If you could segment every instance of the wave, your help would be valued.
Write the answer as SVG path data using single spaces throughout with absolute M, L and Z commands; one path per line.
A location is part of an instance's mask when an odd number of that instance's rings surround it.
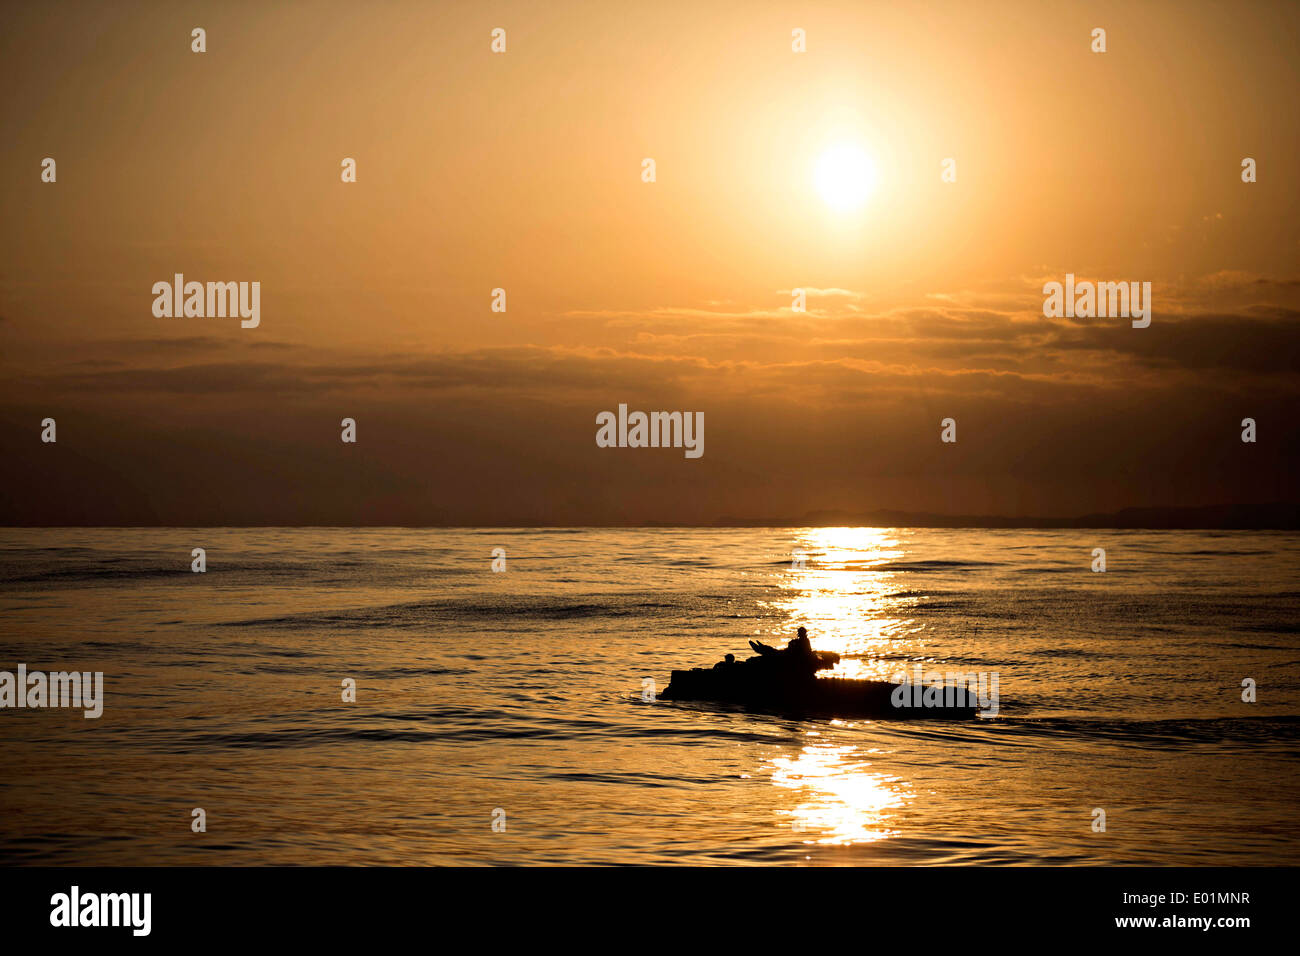
M 555 597 L 499 596 L 491 604 L 469 599 L 424 600 L 371 607 L 321 612 L 317 611 L 263 618 L 252 618 L 219 623 L 219 627 L 299 630 L 328 628 L 353 629 L 396 628 L 419 628 L 438 623 L 463 623 L 470 620 L 523 618 L 542 621 L 679 615 L 694 608 L 698 601 L 689 596 L 678 602 L 665 602 L 662 594 L 634 596 L 622 593 L 600 602 L 593 602 L 589 598 L 570 600 Z
M 1007 718 L 991 720 L 1001 734 L 1031 738 L 1075 739 L 1090 742 L 1098 740 L 1166 749 L 1178 749 L 1191 744 L 1248 744 L 1255 749 L 1270 747 L 1290 747 L 1289 756 L 1300 756 L 1300 716 L 1283 715 L 1150 720 L 1077 717 L 1045 718 Z
M 148 740 L 156 753 L 191 753 L 197 750 L 247 749 L 289 749 L 350 742 L 381 743 L 477 743 L 487 741 L 535 740 L 572 741 L 588 738 L 649 739 L 685 746 L 712 745 L 720 742 L 772 744 L 788 742 L 788 734 L 761 733 L 748 723 L 730 727 L 718 720 L 703 728 L 695 721 L 672 721 L 662 724 L 634 724 L 615 720 L 576 716 L 549 718 L 538 714 L 466 707 L 447 707 L 424 711 L 366 712 L 350 715 L 344 723 L 322 723 L 314 717 L 310 724 L 295 722 L 263 730 L 240 730 L 178 733 L 171 729 L 132 734 L 134 740 Z
M 955 569 L 1005 566 L 1003 562 L 972 561 L 928 560 L 917 560 L 915 561 L 897 561 L 873 566 L 875 570 L 888 571 L 942 571 Z

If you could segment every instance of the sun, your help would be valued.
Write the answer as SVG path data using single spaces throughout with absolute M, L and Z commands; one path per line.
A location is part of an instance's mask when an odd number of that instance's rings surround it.
M 816 162 L 814 170 L 814 183 L 817 191 L 828 205 L 840 212 L 850 212 L 860 208 L 874 191 L 877 183 L 877 176 L 874 162 L 865 150 L 854 144 L 839 144 L 828 148 L 821 153 Z

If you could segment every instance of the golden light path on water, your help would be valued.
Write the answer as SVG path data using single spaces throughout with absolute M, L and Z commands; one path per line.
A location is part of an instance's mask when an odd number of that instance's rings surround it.
M 803 568 L 792 568 L 781 585 L 787 595 L 773 603 L 789 616 L 791 636 L 798 626 L 807 626 L 814 649 L 838 652 L 842 657 L 832 676 L 888 680 L 898 668 L 895 663 L 877 659 L 884 652 L 895 654 L 916 648 L 915 642 L 922 628 L 904 614 L 917 598 L 896 596 L 901 587 L 898 575 L 888 567 L 907 555 L 890 529 L 856 528 L 809 529 L 800 534 L 795 550 L 807 555 Z
M 892 811 L 904 807 L 912 794 L 908 785 L 899 778 L 868 769 L 872 763 L 867 757 L 876 751 L 811 742 L 805 745 L 798 758 L 776 758 L 771 780 L 775 786 L 798 791 L 801 801 L 796 807 L 781 809 L 782 822 L 795 832 L 807 834 L 807 842 L 831 845 L 844 845 L 874 842 L 892 836 L 896 831 L 887 826 Z
M 801 567 L 796 560 L 782 585 L 788 595 L 774 603 L 788 614 L 791 632 L 800 625 L 806 626 L 815 649 L 833 651 L 843 656 L 833 676 L 884 680 L 900 670 L 897 655 L 918 652 L 921 627 L 904 614 L 915 597 L 900 597 L 898 575 L 888 567 L 907 556 L 891 529 L 827 528 L 802 531 L 793 550 L 804 557 Z M 772 762 L 772 784 L 796 793 L 797 805 L 779 810 L 779 823 L 807 836 L 805 842 L 833 845 L 871 843 L 895 834 L 888 822 L 912 799 L 912 792 L 905 780 L 873 768 L 879 750 L 819 743 L 817 731 L 808 731 L 808 741 L 797 757 L 776 757 Z

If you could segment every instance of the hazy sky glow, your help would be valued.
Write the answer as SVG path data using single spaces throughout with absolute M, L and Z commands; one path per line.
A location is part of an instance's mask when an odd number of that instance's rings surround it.
M 3 523 L 332 524 L 698 522 L 725 515 L 788 518 L 823 509 L 1070 515 L 1132 506 L 1287 500 L 1295 498 L 1300 226 L 1296 108 L 1300 9 L 1291 4 L 813 4 L 422 3 L 285 5 L 45 4 L 5 8 L 0 36 L 3 104 L 0 433 Z M 595 447 L 595 415 L 618 406 L 705 412 L 706 454 Z M 1153 283 L 1154 321 L 1043 318 L 1043 283 L 1066 275 Z M 151 286 L 180 272 L 192 280 L 261 281 L 261 326 L 242 330 L 237 320 L 153 317 Z M 875 187 L 841 205 L 819 191 L 818 160 L 847 143 L 868 159 Z M 957 419 L 958 444 L 939 444 L 939 421 Z M 58 420 L 58 445 L 39 442 L 41 419 Z M 341 418 L 358 420 L 358 444 L 339 442 Z M 357 158 L 358 183 L 339 182 L 341 158 Z M 1259 421 L 1259 443 L 1239 441 L 1244 416 Z M 508 53 L 491 54 L 489 31 L 508 30 Z M 1108 53 L 1090 53 L 1089 31 L 1107 29 Z M 492 288 L 508 290 L 508 313 L 489 311 Z M 58 183 L 39 181 L 44 156 L 58 160 Z M 190 53 L 192 27 L 207 29 L 207 53 Z M 1241 183 L 1240 161 L 1258 160 L 1259 182 Z M 808 313 L 791 312 L 791 289 L 808 290 Z M 807 53 L 790 52 L 791 28 L 807 30 Z M 640 181 L 642 157 L 656 159 L 657 183 Z M 956 158 L 957 182 L 940 182 L 945 157 Z

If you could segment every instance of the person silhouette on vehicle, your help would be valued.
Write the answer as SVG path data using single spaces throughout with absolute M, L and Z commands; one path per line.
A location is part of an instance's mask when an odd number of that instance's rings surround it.
M 797 631 L 797 637 L 789 642 L 785 650 L 793 656 L 802 656 L 810 658 L 814 655 L 810 640 L 807 635 L 806 627 L 800 626 Z
M 785 649 L 779 649 L 753 640 L 749 642 L 751 647 L 760 654 L 760 659 L 765 659 L 772 663 L 779 662 L 786 666 L 802 669 L 805 664 L 811 665 L 816 662 L 817 656 L 813 650 L 805 627 L 800 626 L 797 632 L 797 637 L 789 641 Z

